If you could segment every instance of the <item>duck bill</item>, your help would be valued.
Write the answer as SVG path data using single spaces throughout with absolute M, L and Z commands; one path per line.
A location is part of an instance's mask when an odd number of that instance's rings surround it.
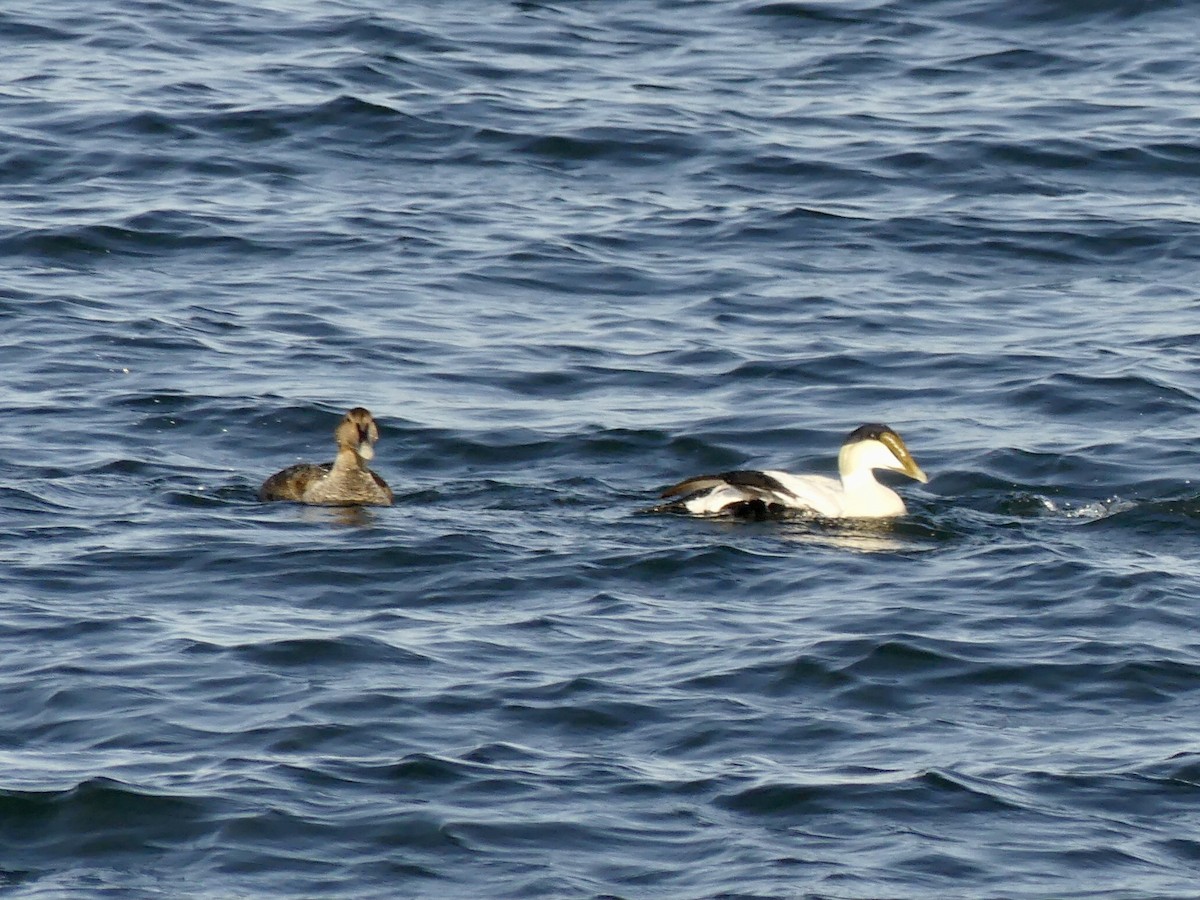
M 928 483 L 928 477 L 917 464 L 899 436 L 892 431 L 887 431 L 878 438 L 891 452 L 894 457 L 900 464 L 899 470 L 911 478 L 921 483 Z
M 357 453 L 360 458 L 366 462 L 374 458 L 374 452 L 372 443 L 363 441 L 357 448 Z

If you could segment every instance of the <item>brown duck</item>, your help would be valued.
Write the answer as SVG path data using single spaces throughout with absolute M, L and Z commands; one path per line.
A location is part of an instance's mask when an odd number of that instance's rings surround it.
M 391 505 L 394 499 L 392 491 L 383 479 L 368 468 L 367 463 L 374 455 L 373 447 L 379 436 L 378 427 L 369 410 L 357 406 L 347 413 L 334 431 L 338 452 L 334 462 L 325 464 L 300 464 L 289 467 L 269 477 L 260 488 L 258 498 L 264 501 L 291 501 L 312 504 L 345 506 L 358 505 Z

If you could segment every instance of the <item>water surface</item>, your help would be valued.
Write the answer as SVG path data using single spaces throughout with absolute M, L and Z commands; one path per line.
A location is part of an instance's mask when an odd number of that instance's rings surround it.
M 1198 21 L 1190 5 L 1118 2 L 629 3 L 17 3 L 0 11 L 0 372 L 0 676 L 0 893 L 7 897 L 442 897 L 1189 898 L 1200 874 L 1195 808 L 1200 801 L 1196 415 L 1200 394 Z M 911 515 L 880 526 L 717 522 L 638 514 L 664 485 L 703 471 L 760 466 L 830 474 L 843 435 L 876 420 L 902 433 L 931 483 L 897 482 Z M 384 431 L 374 465 L 398 494 L 394 508 L 348 511 L 256 502 L 260 480 L 286 464 L 329 459 L 335 422 L 352 405 L 369 406 Z

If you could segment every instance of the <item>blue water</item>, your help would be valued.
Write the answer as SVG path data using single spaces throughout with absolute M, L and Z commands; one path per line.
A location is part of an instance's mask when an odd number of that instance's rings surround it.
M 1190 3 L 974 0 L 858 2 L 381 3 L 9 0 L 0 22 L 0 897 L 1195 898 L 1200 877 L 1200 417 L 1200 19 Z M 874 527 L 798 522 L 727 523 L 638 514 L 664 485 L 701 472 L 755 466 L 831 474 L 841 437 L 875 420 L 899 430 L 931 482 L 894 481 L 911 514 Z M 263 477 L 293 462 L 329 460 L 335 422 L 353 405 L 370 407 L 383 429 L 374 466 L 396 489 L 396 506 L 355 512 L 256 502 Z

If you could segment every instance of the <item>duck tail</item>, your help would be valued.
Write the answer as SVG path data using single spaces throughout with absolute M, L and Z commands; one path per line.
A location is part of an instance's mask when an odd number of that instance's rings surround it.
M 640 515 L 659 514 L 666 514 L 689 515 L 689 511 L 682 500 L 676 500 L 658 504 L 637 510 L 636 513 Z

